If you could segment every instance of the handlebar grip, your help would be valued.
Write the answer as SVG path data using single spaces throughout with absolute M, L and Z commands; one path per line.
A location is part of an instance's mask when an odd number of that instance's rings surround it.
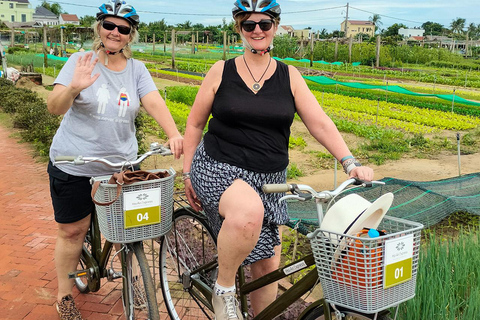
M 78 157 L 74 156 L 58 156 L 54 158 L 54 161 L 73 161 Z
M 264 184 L 262 188 L 263 192 L 268 193 L 279 193 L 288 192 L 292 190 L 292 185 L 290 184 Z

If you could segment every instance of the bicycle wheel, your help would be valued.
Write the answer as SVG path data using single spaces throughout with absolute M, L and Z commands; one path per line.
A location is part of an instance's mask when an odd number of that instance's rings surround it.
M 346 315 L 346 316 L 339 319 L 335 317 L 335 313 L 331 311 L 331 320 L 369 320 L 374 319 L 375 314 L 363 314 L 352 311 L 346 310 L 348 309 L 338 308 L 342 313 Z M 307 314 L 302 316 L 301 320 L 325 320 L 324 307 L 322 304 L 310 310 Z M 376 320 L 392 320 L 387 314 L 383 313 L 378 313 Z
M 205 220 L 201 217 L 184 209 L 181 209 L 174 213 L 174 222 L 172 230 L 161 240 L 160 263 L 160 278 L 163 295 L 167 310 L 172 320 L 201 318 L 214 319 L 214 314 L 206 305 L 210 305 L 211 293 L 217 277 L 216 257 L 217 253 L 216 240 Z M 195 273 L 191 275 L 192 270 L 213 261 L 214 266 Z M 192 284 L 192 279 L 201 281 L 204 286 L 199 287 Z
M 81 254 L 77 267 L 77 271 L 85 270 L 89 270 L 90 274 L 87 276 L 83 276 L 74 278 L 74 282 L 79 292 L 84 294 L 88 293 L 92 291 L 97 291 L 100 287 L 100 282 L 99 269 L 97 264 L 92 254 L 92 247 L 91 240 L 92 234 L 89 229 L 85 237 Z
M 158 320 L 160 319 L 157 301 L 154 286 L 147 259 L 143 250 L 142 242 L 136 242 L 126 246 L 128 252 L 122 253 L 122 255 L 125 259 L 125 266 L 122 270 L 124 275 L 123 280 L 122 298 L 123 302 L 126 319 L 143 319 Z
M 78 277 L 74 279 L 74 281 L 75 285 L 79 291 L 81 293 L 85 294 L 90 292 L 90 289 L 88 285 L 88 278 L 86 277 Z M 82 252 L 82 254 L 80 258 L 79 263 L 77 267 L 77 270 L 85 270 L 89 267 L 87 267 L 86 258 Z

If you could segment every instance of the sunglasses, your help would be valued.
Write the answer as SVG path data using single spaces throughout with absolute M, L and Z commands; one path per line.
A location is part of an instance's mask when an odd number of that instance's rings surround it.
M 241 27 L 242 25 L 243 30 L 247 32 L 251 32 L 255 30 L 257 24 L 258 24 L 261 30 L 264 31 L 268 31 L 272 28 L 273 22 L 273 20 L 262 20 L 258 22 L 253 21 L 249 20 L 245 20 L 247 21 L 242 22 Z
M 109 21 L 104 20 L 102 23 L 102 26 L 105 30 L 112 31 L 116 28 L 120 34 L 127 35 L 129 35 L 131 31 L 131 26 L 117 25 Z

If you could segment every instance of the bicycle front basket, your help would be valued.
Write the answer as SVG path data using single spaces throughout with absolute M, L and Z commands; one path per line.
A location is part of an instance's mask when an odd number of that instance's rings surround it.
M 414 297 L 416 283 L 422 224 L 394 217 L 386 216 L 377 228 L 386 231 L 386 235 L 373 238 L 335 233 L 319 229 L 309 235 L 310 241 L 325 299 L 331 303 L 365 313 L 375 313 L 398 304 Z
M 175 169 L 169 168 L 167 177 L 159 179 L 138 182 L 131 184 L 122 186 L 121 194 L 116 202 L 107 206 L 100 206 L 96 205 L 96 209 L 100 231 L 109 242 L 116 243 L 129 243 L 158 237 L 167 233 L 172 227 L 173 198 Z M 108 184 L 109 176 L 102 176 L 91 179 L 92 184 L 97 181 L 101 181 L 98 189 L 95 195 L 95 199 L 99 202 L 108 202 L 116 198 L 117 190 L 117 184 Z M 166 171 L 164 170 L 148 170 L 152 172 Z

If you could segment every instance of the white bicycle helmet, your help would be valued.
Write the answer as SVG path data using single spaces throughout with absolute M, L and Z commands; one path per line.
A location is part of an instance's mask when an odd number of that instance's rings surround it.
M 124 0 L 110 0 L 99 7 L 100 11 L 97 13 L 96 20 L 102 20 L 108 16 L 119 17 L 124 19 L 128 21 L 133 27 L 137 28 L 139 23 L 139 17 L 134 8 Z
M 278 18 L 281 12 L 280 5 L 274 0 L 236 0 L 234 3 L 234 8 L 232 9 L 232 13 L 233 17 L 241 13 L 247 13 L 251 12 L 264 13 L 271 16 L 273 18 Z

